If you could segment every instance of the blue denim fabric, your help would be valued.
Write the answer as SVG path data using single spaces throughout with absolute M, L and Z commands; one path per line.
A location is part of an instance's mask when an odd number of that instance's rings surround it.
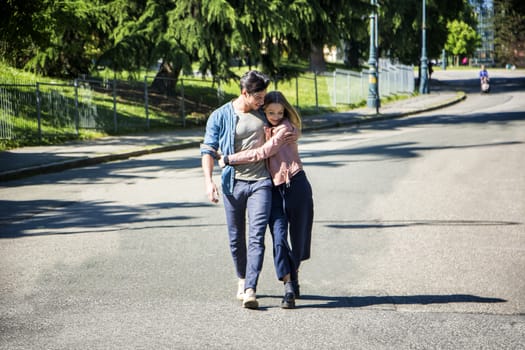
M 284 211 L 283 204 L 283 198 L 279 187 L 273 187 L 272 192 L 272 204 L 269 224 L 270 232 L 272 236 L 274 265 L 276 273 L 278 279 L 281 280 L 288 274 L 295 275 L 295 271 L 299 268 L 294 265 L 294 259 L 291 253 L 291 248 L 288 241 L 288 219 Z
M 233 154 L 234 150 L 235 131 L 237 120 L 233 107 L 233 103 L 229 102 L 220 107 L 213 112 L 208 119 L 203 143 L 200 148 L 201 156 L 205 154 L 209 154 L 215 158 L 217 158 L 217 151 L 220 150 L 224 155 Z M 231 195 L 233 190 L 235 172 L 234 167 L 226 166 L 222 172 L 222 191 L 224 194 Z
M 301 262 L 310 258 L 312 228 L 314 211 L 313 203 L 312 188 L 303 170 L 292 177 L 289 185 L 284 184 L 273 189 L 273 193 L 271 214 L 269 225 L 273 240 L 274 258 L 274 263 L 277 276 L 280 280 L 290 272 L 292 280 L 297 279 L 297 270 L 299 269 Z
M 251 288 L 256 289 L 259 276 L 263 265 L 265 246 L 264 242 L 266 227 L 268 223 L 270 213 L 272 196 L 272 183 L 270 179 L 256 181 L 249 181 L 235 180 L 233 195 L 223 194 L 223 198 L 229 232 L 230 247 L 233 260 L 238 278 L 245 278 L 245 289 Z M 248 243 L 246 243 L 246 213 L 249 219 L 248 228 Z

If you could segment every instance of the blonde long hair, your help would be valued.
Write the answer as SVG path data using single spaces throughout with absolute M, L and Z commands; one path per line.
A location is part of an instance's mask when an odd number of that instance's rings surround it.
M 264 106 L 273 103 L 277 103 L 283 105 L 284 109 L 284 117 L 289 119 L 292 124 L 300 131 L 302 128 L 302 122 L 301 118 L 299 114 L 296 110 L 287 100 L 283 94 L 279 91 L 269 91 L 265 96 L 264 102 Z

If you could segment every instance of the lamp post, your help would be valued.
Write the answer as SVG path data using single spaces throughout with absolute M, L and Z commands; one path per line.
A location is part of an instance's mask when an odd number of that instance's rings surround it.
M 422 41 L 421 62 L 420 81 L 420 85 L 419 92 L 422 94 L 429 94 L 428 83 L 428 63 L 426 45 L 426 0 L 422 0 Z
M 367 106 L 371 108 L 375 108 L 377 113 L 380 106 L 380 102 L 378 88 L 378 78 L 377 61 L 376 32 L 377 18 L 375 12 L 376 10 L 377 0 L 371 0 L 371 4 L 373 8 L 373 10 L 370 16 L 370 45 L 368 65 L 369 65 L 369 85 L 367 102 Z

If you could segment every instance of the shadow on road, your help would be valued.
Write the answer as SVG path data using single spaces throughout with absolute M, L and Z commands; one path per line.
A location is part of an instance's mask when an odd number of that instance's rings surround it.
M 383 144 L 368 146 L 342 148 L 329 150 L 310 151 L 300 152 L 304 160 L 303 164 L 310 166 L 338 167 L 347 165 L 350 162 L 377 161 L 385 159 L 396 159 L 401 158 L 405 159 L 419 157 L 421 152 L 437 150 L 460 149 L 481 148 L 479 147 L 511 146 L 524 143 L 519 141 L 502 142 L 492 143 L 443 146 L 420 146 L 416 143 L 411 142 L 407 142 L 388 144 Z M 373 157 L 365 160 L 361 158 L 355 158 L 355 160 L 350 160 L 346 158 L 342 158 L 339 156 L 363 156 L 368 155 Z M 338 156 L 338 160 L 325 160 L 324 157 L 333 157 Z
M 11 238 L 18 238 L 30 236 L 39 236 L 93 232 L 103 232 L 96 229 L 112 225 L 116 231 L 120 225 L 142 224 L 140 228 L 158 226 L 169 224 L 171 228 L 176 223 L 186 224 L 195 217 L 186 215 L 180 215 L 180 209 L 189 208 L 196 208 L 213 207 L 211 203 L 197 202 L 180 202 L 158 203 L 138 205 L 121 205 L 108 201 L 77 201 L 43 200 L 15 201 L 9 200 L 0 200 L 0 239 Z M 156 213 L 154 217 L 147 216 L 152 212 Z M 39 232 L 35 234 L 35 228 L 40 228 Z
M 486 297 L 464 294 L 454 294 L 450 295 L 420 295 L 398 296 L 339 296 L 339 297 L 312 295 L 302 295 L 300 300 L 311 301 L 318 301 L 321 303 L 313 304 L 296 305 L 299 308 L 355 308 L 372 306 L 377 305 L 410 305 L 414 304 L 421 305 L 438 304 L 461 303 L 500 303 L 507 302 L 507 300 L 499 298 Z
M 430 93 L 434 92 L 460 90 L 469 93 L 480 93 L 480 83 L 476 73 L 476 77 L 471 79 L 461 79 L 447 80 L 431 79 L 429 87 L 430 89 Z M 492 77 L 490 80 L 491 90 L 490 94 L 499 93 L 505 93 L 519 91 L 523 91 L 525 86 L 525 77 Z
M 379 221 L 375 220 L 365 221 L 361 220 L 357 221 L 346 221 L 339 223 L 333 223 L 333 221 L 324 226 L 337 229 L 359 229 L 382 228 L 412 227 L 415 226 L 497 226 L 520 225 L 524 224 L 520 222 L 504 221 L 472 220 L 429 220 L 425 219 L 423 220 L 391 220 Z M 326 223 L 326 221 L 315 221 L 315 223 Z

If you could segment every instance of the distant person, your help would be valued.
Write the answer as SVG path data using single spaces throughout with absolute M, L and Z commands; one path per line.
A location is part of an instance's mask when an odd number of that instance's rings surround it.
M 486 80 L 484 79 L 489 79 L 489 75 L 487 70 L 485 66 L 486 65 L 481 65 L 481 67 L 479 73 L 479 77 L 481 81 Z
M 237 292 L 236 296 L 245 308 L 255 309 L 259 306 L 256 296 L 256 289 L 264 258 L 266 227 L 268 223 L 272 201 L 272 182 L 264 160 L 249 164 L 223 168 L 222 174 L 222 191 L 229 238 L 230 249 L 238 279 Z M 267 76 L 253 69 L 240 78 L 241 95 L 213 111 L 207 122 L 204 140 L 200 149 L 207 196 L 212 203 L 217 203 L 219 199 L 219 192 L 212 176 L 215 159 L 219 158 L 219 153 L 228 154 L 256 148 L 264 144 L 266 119 L 261 109 L 270 80 Z M 248 234 L 246 238 L 246 215 L 248 219 Z
M 310 258 L 311 237 L 313 221 L 313 204 L 312 189 L 303 169 L 302 162 L 299 155 L 297 142 L 288 142 L 287 133 L 300 133 L 301 127 L 301 117 L 280 91 L 271 91 L 265 96 L 264 109 L 267 119 L 272 127 L 267 130 L 267 141 L 263 146 L 248 150 L 226 155 L 218 161 L 222 167 L 229 165 L 235 167 L 243 164 L 268 159 L 267 164 L 273 180 L 272 205 L 269 225 L 273 240 L 274 263 L 278 279 L 284 282 L 284 296 L 281 303 L 281 307 L 286 309 L 295 308 L 295 299 L 300 296 L 298 277 L 298 272 L 301 262 Z
M 482 92 L 488 92 L 490 87 L 489 84 L 489 75 L 487 70 L 486 69 L 485 65 L 481 65 L 481 68 L 479 72 L 479 76 L 481 89 Z

